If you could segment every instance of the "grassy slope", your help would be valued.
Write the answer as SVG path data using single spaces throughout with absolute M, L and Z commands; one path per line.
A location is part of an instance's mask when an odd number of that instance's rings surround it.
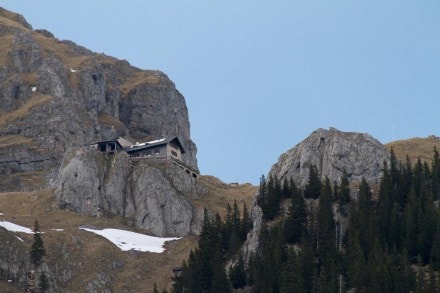
M 35 192 L 20 192 L 0 193 L 0 212 L 6 214 L 0 218 L 21 225 L 32 228 L 35 219 L 39 220 L 41 229 L 44 233 L 44 240 L 47 252 L 46 262 L 53 268 L 58 263 L 71 263 L 70 268 L 75 272 L 74 276 L 69 282 L 68 291 L 73 292 L 85 287 L 87 283 L 96 277 L 98 272 L 104 272 L 111 277 L 114 292 L 121 292 L 135 288 L 139 292 L 151 292 L 155 282 L 160 289 L 171 286 L 171 277 L 172 268 L 181 265 L 182 261 L 188 257 L 190 251 L 196 243 L 197 238 L 191 235 L 167 244 L 167 250 L 163 254 L 151 253 L 139 253 L 123 252 L 100 236 L 77 229 L 82 225 L 91 225 L 101 229 L 107 227 L 136 230 L 126 226 L 122 217 L 112 216 L 95 218 L 76 215 L 69 211 L 57 209 L 55 205 L 55 197 L 52 191 L 46 190 Z M 249 185 L 229 186 L 212 177 L 202 177 L 199 182 L 207 190 L 207 194 L 195 201 L 197 206 L 206 206 L 216 212 L 223 214 L 227 203 L 232 204 L 235 198 L 241 203 L 245 202 L 249 206 L 252 198 L 256 191 L 256 187 Z M 32 241 L 32 235 L 20 234 L 30 248 Z M 8 292 L 10 287 L 2 280 L 0 290 Z M 50 230 L 64 228 L 62 232 Z
M 106 240 L 91 233 L 79 230 L 78 227 L 85 224 L 101 228 L 108 227 L 128 229 L 121 217 L 111 217 L 93 218 L 76 215 L 71 212 L 57 209 L 53 192 L 49 190 L 43 190 L 36 192 L 0 193 L 0 212 L 5 214 L 0 220 L 7 220 L 28 227 L 33 227 L 34 220 L 38 219 L 42 230 L 47 251 L 46 261 L 52 266 L 64 258 L 66 262 L 71 261 L 75 275 L 69 282 L 70 286 L 68 290 L 72 292 L 84 287 L 87 282 L 96 277 L 97 271 L 103 271 L 110 275 L 114 285 L 114 292 L 121 292 L 135 287 L 143 292 L 151 290 L 155 281 L 162 289 L 170 284 L 171 268 L 180 265 L 183 259 L 186 259 L 197 240 L 195 236 L 187 236 L 180 240 L 168 244 L 167 251 L 163 254 L 122 252 Z M 252 198 L 256 191 L 256 187 L 249 185 L 232 186 L 223 183 L 213 177 L 202 177 L 200 181 L 207 194 L 193 202 L 198 207 L 207 207 L 214 213 L 224 215 L 226 204 L 237 200 L 241 209 L 243 201 L 250 208 Z M 79 56 L 66 44 L 25 28 L 17 21 L 14 13 L 4 12 L 0 17 L 0 24 L 31 33 L 42 50 L 43 56 L 52 51 L 60 58 L 67 68 L 82 69 L 95 57 L 99 62 L 116 65 L 116 59 L 100 54 L 89 56 Z M 0 127 L 29 115 L 34 107 L 50 101 L 51 97 L 36 94 L 12 113 L 1 114 Z M 159 75 L 153 71 L 142 71 L 133 68 L 131 74 L 121 81 L 120 90 L 125 93 L 140 83 L 155 84 L 160 82 Z M 0 64 L 9 64 L 9 52 L 14 49 L 12 32 L 0 37 Z M 7 147 L 29 142 L 31 138 L 15 135 L 0 137 L 0 147 Z M 42 179 L 44 175 L 34 171 L 32 174 L 17 174 L 17 176 L 24 176 L 38 185 L 43 185 Z M 18 73 L 18 77 L 30 86 L 35 86 L 36 74 Z M 0 281 L 0 292 L 14 292 L 14 287 Z M 68 71 L 68 75 L 73 87 L 77 86 L 77 74 Z M 109 124 L 120 125 L 116 118 L 99 117 Z M 20 234 L 30 248 L 32 241 L 32 235 Z M 3 82 L 0 86 L 6 85 L 17 73 Z M 69 253 L 62 255 L 63 244 Z M 122 267 L 113 265 L 122 261 Z M 62 232 L 50 230 L 64 228 Z M 8 178 L 2 178 L 0 183 Z
M 440 152 L 440 139 L 424 138 L 410 138 L 412 139 L 400 140 L 396 141 L 385 144 L 385 147 L 389 150 L 393 149 L 397 157 L 400 161 L 405 162 L 406 160 L 406 155 L 408 155 L 412 163 L 415 163 L 419 157 L 422 161 L 427 161 L 430 165 L 433 155 L 433 151 L 435 146 Z

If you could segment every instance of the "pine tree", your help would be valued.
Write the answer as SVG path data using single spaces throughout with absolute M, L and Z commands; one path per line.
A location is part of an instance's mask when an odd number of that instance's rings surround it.
M 383 174 L 380 185 L 379 197 L 378 204 L 378 216 L 380 237 L 381 243 L 389 246 L 387 247 L 391 247 L 390 230 L 390 216 L 393 208 L 393 204 L 395 200 L 394 191 L 393 180 L 394 180 L 386 162 L 384 162 Z M 395 169 L 393 172 L 397 172 Z
M 359 233 L 359 242 L 362 248 L 365 257 L 367 260 L 370 250 L 371 252 L 374 240 L 378 237 L 374 228 L 376 224 L 376 219 L 374 218 L 371 189 L 365 179 L 363 178 L 359 187 L 357 212 L 353 213 L 351 217 L 355 226 L 355 230 L 363 233 Z
M 299 189 L 297 189 L 296 185 L 292 182 L 290 203 L 289 205 L 287 217 L 284 223 L 283 232 L 284 232 L 284 236 L 287 242 L 293 244 L 298 243 L 302 237 L 306 232 L 306 225 L 307 219 L 304 199 Z
M 238 260 L 236 264 L 235 265 L 231 267 L 229 274 L 229 278 L 231 285 L 234 289 L 242 288 L 246 286 L 246 279 L 245 266 L 244 261 L 242 256 L 240 255 Z
M 38 267 L 42 262 L 42 260 L 45 255 L 46 254 L 42 237 L 42 233 L 41 235 L 40 230 L 39 224 L 37 220 L 35 220 L 34 225 L 34 240 L 32 245 L 31 248 L 30 254 L 31 262 L 34 266 Z
M 332 195 L 332 191 L 329 179 L 326 177 L 322 186 L 321 196 L 320 196 L 317 215 L 318 227 L 318 245 L 319 249 L 318 253 L 323 262 L 329 262 L 333 260 L 336 256 L 336 252 L 335 227 L 335 223 L 333 217 L 332 201 L 331 200 Z
M 280 203 L 282 195 L 282 192 L 280 184 L 278 178 L 271 175 L 269 178 L 267 185 L 267 200 L 266 205 L 264 210 L 263 208 L 263 215 L 265 219 L 271 220 L 275 218 L 278 214 L 279 213 Z
M 409 256 L 414 259 L 418 256 L 419 250 L 418 242 L 419 236 L 419 216 L 422 212 L 421 210 L 420 201 L 416 194 L 416 193 L 413 187 L 408 198 L 408 203 L 405 209 L 404 220 L 404 230 L 405 228 L 404 234 L 405 244 L 404 242 L 405 247 L 408 252 Z
M 47 277 L 45 272 L 43 271 L 40 276 L 39 281 L 39 287 L 40 287 L 42 292 L 46 292 L 47 289 L 49 289 L 49 281 Z
M 219 242 L 213 244 L 213 249 L 210 254 L 211 258 L 212 258 L 209 264 L 211 266 L 212 276 L 209 286 L 206 292 L 210 292 L 227 293 L 231 292 L 230 284 L 225 271 L 223 257 L 222 258 L 221 246 Z
M 341 178 L 341 182 L 339 188 L 338 197 L 339 195 L 339 203 L 341 207 L 344 206 L 350 202 L 350 193 L 349 180 L 348 175 L 345 169 L 344 168 Z
M 296 259 L 296 253 L 292 251 L 288 253 L 288 255 L 287 260 L 283 267 L 281 275 L 280 290 L 281 293 L 299 292 L 296 280 L 296 273 L 295 269 Z
M 319 198 L 321 189 L 321 182 L 320 180 L 318 171 L 316 166 L 314 165 L 310 165 L 309 170 L 308 182 L 307 183 L 304 190 L 304 197 L 308 199 L 315 199 Z
M 436 147 L 434 147 L 434 153 L 432 163 L 432 190 L 433 198 L 436 202 L 440 200 L 440 156 L 438 151 Z
M 266 180 L 264 175 L 262 175 L 260 179 L 259 190 L 257 197 L 257 204 L 261 207 L 263 214 L 263 218 L 268 220 L 269 216 L 269 212 L 270 214 L 269 207 L 270 204 L 269 199 L 268 188 Z
M 222 249 L 229 252 L 230 250 L 230 240 L 232 236 L 233 225 L 232 208 L 230 204 L 228 203 L 226 207 L 225 223 L 224 224 L 222 230 L 221 228 L 222 240 Z
M 391 212 L 390 221 L 390 226 L 389 230 L 390 236 L 389 235 L 390 243 L 390 248 L 394 247 L 399 251 L 400 251 L 402 244 L 402 236 L 403 232 L 402 225 L 402 217 L 400 209 L 400 205 L 396 202 L 394 202 L 394 204 L 393 208 Z
M 286 177 L 285 177 L 283 181 L 282 188 L 282 198 L 285 199 L 290 198 L 291 196 L 291 186 L 289 182 Z
M 236 200 L 234 200 L 234 203 L 232 211 L 232 224 L 229 242 L 230 252 L 231 255 L 235 253 L 239 248 L 242 242 L 242 238 L 241 235 L 242 231 L 241 226 L 240 212 Z
M 396 188 L 399 183 L 400 175 L 400 164 L 397 158 L 393 149 L 394 148 L 391 148 L 390 153 L 390 174 L 391 178 L 392 186 Z
M 419 157 L 414 167 L 413 172 L 413 189 L 415 192 L 418 197 L 422 185 L 423 175 L 423 166 L 421 161 Z
M 435 271 L 440 271 L 440 231 L 437 230 L 437 232 L 432 245 L 431 254 L 431 259 L 430 264 Z
M 304 292 L 312 292 L 313 288 L 313 280 L 317 273 L 316 258 L 312 253 L 311 244 L 309 237 L 305 236 L 300 240 L 301 246 L 301 250 L 299 256 L 298 254 L 296 269 L 298 273 L 296 280 L 299 288 L 304 288 Z
M 407 203 L 408 198 L 412 183 L 412 167 L 410 159 L 408 155 L 407 156 L 405 165 L 401 165 L 401 168 L 399 174 L 400 176 L 396 190 L 396 200 L 401 207 L 403 208 Z
M 224 268 L 225 264 L 224 258 L 225 254 L 222 248 L 223 244 L 223 236 L 224 224 L 217 213 L 213 221 L 205 208 L 202 225 L 202 230 L 200 234 L 197 247 L 191 252 L 187 263 L 184 261 L 181 275 L 175 278 L 173 288 L 174 292 L 180 292 L 184 290 L 197 293 L 208 292 L 230 292 L 229 282 Z
M 245 241 L 248 233 L 252 230 L 252 226 L 253 226 L 251 215 L 250 215 L 246 205 L 247 204 L 243 203 L 243 217 L 241 223 L 241 231 L 240 233 L 242 242 L 243 241 Z
M 350 236 L 346 254 L 346 265 L 347 267 L 346 272 L 348 276 L 348 288 L 356 288 L 362 292 L 366 285 L 367 272 L 366 269 L 366 262 L 363 251 L 360 244 L 358 233 Z

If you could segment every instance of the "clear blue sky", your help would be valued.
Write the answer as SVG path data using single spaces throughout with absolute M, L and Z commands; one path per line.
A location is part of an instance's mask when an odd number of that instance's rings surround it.
M 0 0 L 0 6 L 22 14 L 34 27 L 48 29 L 58 38 L 71 40 L 94 51 L 128 60 L 132 65 L 145 69 L 157 69 L 166 73 L 185 97 L 189 109 L 192 137 L 198 147 L 198 163 L 202 173 L 216 176 L 227 182 L 248 182 L 257 183 L 261 174 L 266 174 L 281 154 L 305 138 L 315 129 L 333 127 L 346 131 L 368 132 L 384 143 L 394 140 L 440 134 L 440 0 L 409 1 L 403 0 L 373 1 L 306 0 L 302 1 L 235 1 L 158 1 L 134 0 L 126 1 L 98 0 L 88 1 Z

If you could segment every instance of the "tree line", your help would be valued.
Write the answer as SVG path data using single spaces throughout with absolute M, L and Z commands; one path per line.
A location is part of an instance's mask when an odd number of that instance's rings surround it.
M 440 188 L 440 161 L 438 152 L 435 148 L 432 163 L 422 163 L 420 159 L 413 165 L 407 156 L 406 163 L 399 162 L 392 150 L 389 163 L 385 162 L 378 195 L 373 196 L 371 188 L 364 179 L 350 196 L 348 174 L 344 171 L 339 184 L 326 178 L 322 182 L 315 166 L 311 166 L 307 185 L 301 190 L 291 181 L 280 184 L 277 178 L 270 178 L 266 181 L 262 176 L 258 201 L 264 211 L 265 226 L 262 230 L 259 252 L 252 257 L 247 270 L 247 284 L 252 286 L 252 292 L 345 292 L 354 288 L 358 292 L 435 292 L 440 290 L 439 278 L 440 264 L 440 214 L 439 210 Z M 288 211 L 276 225 L 273 220 L 280 214 L 280 202 L 287 201 Z
M 181 275 L 175 277 L 173 287 L 173 292 L 191 292 L 195 293 L 210 292 L 231 292 L 232 288 L 244 287 L 245 283 L 246 277 L 243 259 L 239 255 L 236 265 L 232 267 L 228 275 L 225 269 L 226 262 L 230 259 L 237 257 L 237 253 L 246 239 L 247 234 L 252 228 L 252 223 L 251 216 L 245 204 L 240 212 L 240 210 L 235 200 L 233 206 L 227 205 L 227 211 L 224 221 L 217 213 L 213 218 L 205 208 L 201 234 L 199 237 L 197 248 L 191 251 L 188 260 L 183 263 Z
M 263 221 L 258 249 L 246 265 L 238 252 L 251 228 L 249 213 L 241 217 L 236 204 L 229 208 L 224 222 L 219 216 L 211 217 L 206 213 L 198 246 L 183 265 L 182 275 L 175 280 L 173 292 L 230 292 L 234 289 L 247 287 L 251 292 L 345 292 L 352 290 L 359 292 L 431 292 L 440 291 L 439 275 L 440 269 L 440 158 L 435 148 L 431 164 L 418 160 L 414 165 L 407 156 L 406 162 L 399 162 L 392 149 L 389 162 L 384 162 L 383 174 L 377 192 L 373 194 L 370 184 L 363 179 L 358 186 L 349 186 L 349 174 L 344 171 L 338 182 L 332 182 L 327 178 L 322 179 L 316 166 L 310 166 L 308 181 L 304 188 L 298 188 L 292 180 L 279 180 L 275 177 L 261 177 L 257 202 L 263 212 Z M 225 265 L 231 259 L 236 261 L 226 272 Z

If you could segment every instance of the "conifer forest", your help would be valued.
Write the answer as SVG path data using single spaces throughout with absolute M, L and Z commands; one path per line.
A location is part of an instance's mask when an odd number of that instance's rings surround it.
M 331 182 L 326 178 L 322 181 L 316 166 L 310 166 L 308 182 L 303 189 L 297 187 L 293 181 L 261 176 L 257 203 L 263 211 L 263 221 L 259 237 L 259 247 L 248 259 L 244 259 L 240 249 L 252 227 L 250 212 L 245 205 L 240 209 L 236 203 L 228 209 L 225 219 L 205 213 L 203 227 L 197 247 L 183 264 L 182 274 L 174 279 L 173 292 L 231 292 L 242 287 L 248 292 L 266 293 L 309 292 L 436 292 L 440 290 L 440 212 L 439 208 L 440 192 L 440 159 L 438 151 L 434 149 L 432 162 L 411 162 L 409 158 L 404 162 L 398 161 L 392 150 L 389 162 L 385 164 L 379 186 L 371 186 L 364 180 L 355 186 L 349 184 L 349 175 L 344 171 L 339 182 Z

